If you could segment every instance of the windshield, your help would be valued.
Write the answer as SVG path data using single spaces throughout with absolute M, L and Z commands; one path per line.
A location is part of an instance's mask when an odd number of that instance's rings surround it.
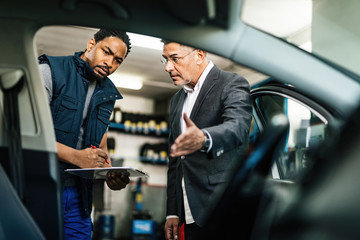
M 360 6 L 360 1 L 318 0 L 244 0 L 241 17 L 245 23 L 275 36 L 283 39 L 296 46 L 339 65 L 359 75 L 360 75 L 360 29 L 356 23 L 360 22 L 360 14 L 357 13 Z

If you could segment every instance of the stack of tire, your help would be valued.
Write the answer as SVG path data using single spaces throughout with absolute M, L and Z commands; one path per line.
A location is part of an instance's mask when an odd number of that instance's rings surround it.
M 167 164 L 168 162 L 168 144 L 166 143 L 162 143 L 154 144 L 146 143 L 141 146 L 140 151 L 140 161 L 145 162 L 143 163 L 163 164 Z
M 152 135 L 157 136 L 166 136 L 168 133 L 168 124 L 165 116 L 160 116 L 142 114 L 125 112 L 122 112 L 119 107 L 115 107 L 110 118 L 110 121 L 119 124 L 123 124 L 125 132 L 136 134 Z

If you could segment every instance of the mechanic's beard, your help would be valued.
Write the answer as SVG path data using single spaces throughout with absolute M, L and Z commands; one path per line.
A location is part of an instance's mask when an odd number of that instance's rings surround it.
M 94 79 L 92 80 L 101 81 L 105 79 L 105 77 L 104 76 L 94 73 Z
M 105 77 L 100 74 L 99 74 L 93 70 L 90 76 L 90 80 L 96 81 L 100 81 L 104 80 Z
M 94 73 L 94 80 L 100 80 L 100 81 L 105 79 L 109 74 L 110 76 L 110 72 L 109 69 L 105 67 L 107 71 L 108 74 L 105 76 L 102 75 L 94 70 L 96 68 L 102 68 L 102 66 L 98 65 L 93 69 Z

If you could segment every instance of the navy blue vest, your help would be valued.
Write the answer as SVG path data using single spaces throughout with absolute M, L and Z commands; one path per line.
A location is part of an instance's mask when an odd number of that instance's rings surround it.
M 82 52 L 78 52 L 73 56 L 60 56 L 52 57 L 45 55 L 39 57 L 39 63 L 46 63 L 50 65 L 53 83 L 53 95 L 50 105 L 56 136 L 56 141 L 73 148 L 76 148 L 80 131 L 87 91 L 90 83 L 89 79 L 94 79 L 96 75 L 93 70 L 85 61 L 80 58 Z M 98 147 L 108 126 L 110 117 L 116 100 L 123 98 L 109 78 L 106 78 L 102 80 L 98 80 L 96 87 L 91 99 L 87 117 L 84 123 L 84 149 L 93 145 Z M 92 205 L 92 188 L 93 184 L 92 180 L 87 180 L 81 179 L 81 188 L 84 207 L 86 215 L 90 216 Z M 59 165 L 62 187 L 67 177 L 63 169 L 72 168 L 76 168 L 76 166 L 59 161 Z

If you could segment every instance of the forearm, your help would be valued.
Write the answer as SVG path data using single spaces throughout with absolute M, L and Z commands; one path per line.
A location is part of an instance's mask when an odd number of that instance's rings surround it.
M 72 164 L 76 166 L 79 166 L 78 161 L 79 157 L 78 159 L 77 154 L 78 150 L 67 146 L 61 143 L 57 142 L 56 141 L 57 149 L 57 153 L 58 159 L 59 161 Z
M 109 165 L 105 165 L 105 160 L 109 158 L 107 153 L 101 149 L 99 148 L 97 149 L 87 148 L 79 150 L 69 147 L 61 143 L 57 142 L 57 152 L 58 160 L 62 162 L 64 162 L 72 164 L 81 168 L 93 168 L 106 167 Z
M 249 87 L 246 81 L 240 78 L 241 79 L 235 79 L 224 88 L 221 101 L 225 107 L 221 116 L 222 120 L 222 123 L 212 127 L 205 128 L 210 134 L 213 140 L 213 149 L 224 148 L 225 152 L 231 150 L 241 145 L 247 141 L 252 115 L 252 105 Z
M 103 137 L 101 142 L 100 143 L 99 148 L 103 150 L 107 155 L 107 160 L 108 164 L 105 164 L 105 167 L 111 167 L 111 160 L 110 155 L 108 151 L 107 142 L 107 133 L 105 133 Z

